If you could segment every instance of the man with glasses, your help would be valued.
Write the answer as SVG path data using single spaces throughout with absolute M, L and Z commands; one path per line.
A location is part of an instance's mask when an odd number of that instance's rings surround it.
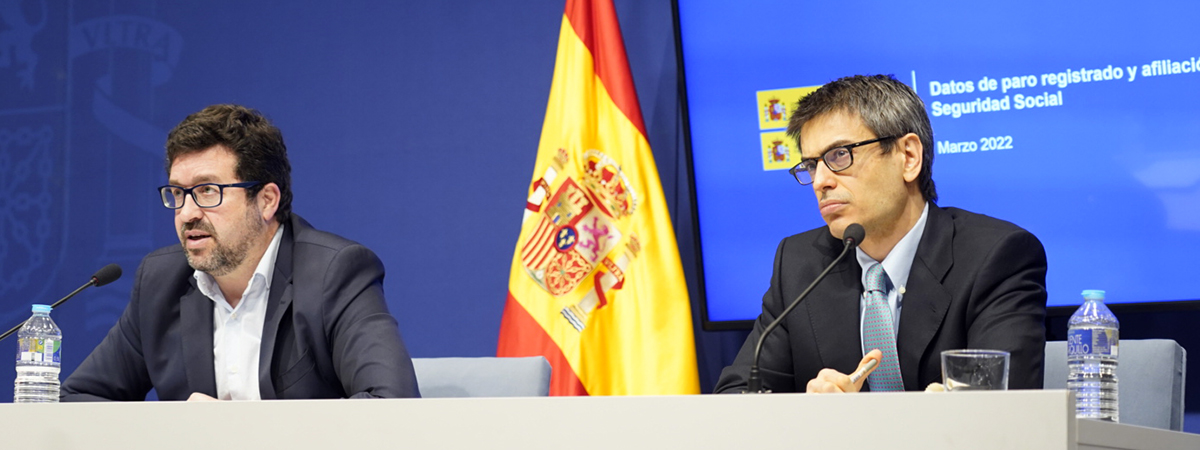
M 169 183 L 159 188 L 162 204 L 174 212 L 175 229 L 181 244 L 160 249 L 145 257 L 137 273 L 130 302 L 115 327 L 63 384 L 63 400 L 143 400 L 152 387 L 160 400 L 242 400 L 322 398 L 417 397 L 418 392 L 412 363 L 398 332 L 397 322 L 387 309 L 382 290 L 383 264 L 372 251 L 356 243 L 316 229 L 291 211 L 290 165 L 280 131 L 256 112 L 236 105 L 214 105 L 189 116 L 168 134 L 166 163 Z
M 820 213 L 827 226 L 786 238 L 778 245 L 769 289 L 763 297 L 763 311 L 733 364 L 722 371 L 715 392 L 745 391 L 756 343 L 763 331 L 843 251 L 843 234 L 849 225 L 859 223 L 867 233 L 854 255 L 843 258 L 763 342 L 759 365 L 763 387 L 774 392 L 835 392 L 920 390 L 941 379 L 940 354 L 943 350 L 969 348 L 1010 351 L 1009 388 L 1041 388 L 1043 375 L 1046 255 L 1040 242 L 1031 234 L 1011 223 L 955 208 L 939 208 L 932 173 L 934 142 L 925 106 L 913 90 L 890 76 L 853 76 L 830 82 L 801 100 L 789 123 L 787 133 L 797 141 L 803 159 L 790 171 L 797 181 L 815 193 Z

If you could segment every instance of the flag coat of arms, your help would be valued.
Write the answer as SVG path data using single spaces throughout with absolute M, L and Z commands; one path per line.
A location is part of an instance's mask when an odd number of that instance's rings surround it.
M 617 18 L 611 0 L 567 0 L 562 23 L 550 96 L 520 233 L 512 261 L 508 295 L 501 324 L 497 356 L 545 356 L 552 364 L 551 395 L 638 395 L 694 394 L 699 392 L 689 299 L 670 219 L 632 81 Z

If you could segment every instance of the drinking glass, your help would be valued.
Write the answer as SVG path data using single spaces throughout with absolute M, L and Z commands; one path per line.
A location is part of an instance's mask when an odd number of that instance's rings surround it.
M 1004 351 L 973 349 L 962 349 L 958 350 L 946 350 L 941 353 L 943 382 L 946 391 L 985 390 L 1007 390 L 1008 382 L 1008 374 L 1010 354 Z

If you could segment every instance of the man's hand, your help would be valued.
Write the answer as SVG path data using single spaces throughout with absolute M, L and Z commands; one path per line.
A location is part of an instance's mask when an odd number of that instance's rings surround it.
M 831 393 L 858 392 L 861 388 L 867 377 L 875 368 L 866 369 L 856 382 L 852 382 L 851 377 L 841 373 L 833 369 L 826 368 L 821 370 L 816 377 L 808 382 L 806 391 L 809 393 Z M 867 353 L 860 362 L 858 370 L 863 370 L 870 360 L 874 360 L 878 363 L 882 357 L 882 352 L 876 349 Z
M 191 402 L 198 401 L 220 401 L 217 399 L 202 393 L 197 392 L 193 392 L 189 397 L 187 401 Z

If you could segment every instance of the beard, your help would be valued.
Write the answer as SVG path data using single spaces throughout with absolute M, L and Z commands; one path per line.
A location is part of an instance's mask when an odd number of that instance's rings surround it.
M 252 246 L 265 227 L 261 220 L 258 220 L 258 208 L 252 203 L 248 207 L 242 221 L 230 230 L 236 236 L 231 236 L 231 242 L 226 243 L 211 224 L 203 219 L 185 224 L 180 232 L 182 244 L 185 248 L 185 253 L 188 263 L 193 269 L 207 273 L 214 277 L 219 277 L 230 273 L 244 262 Z M 199 254 L 200 250 L 192 249 L 187 250 L 185 232 L 190 230 L 198 230 L 207 233 L 211 238 L 213 242 L 210 255 L 204 257 Z

